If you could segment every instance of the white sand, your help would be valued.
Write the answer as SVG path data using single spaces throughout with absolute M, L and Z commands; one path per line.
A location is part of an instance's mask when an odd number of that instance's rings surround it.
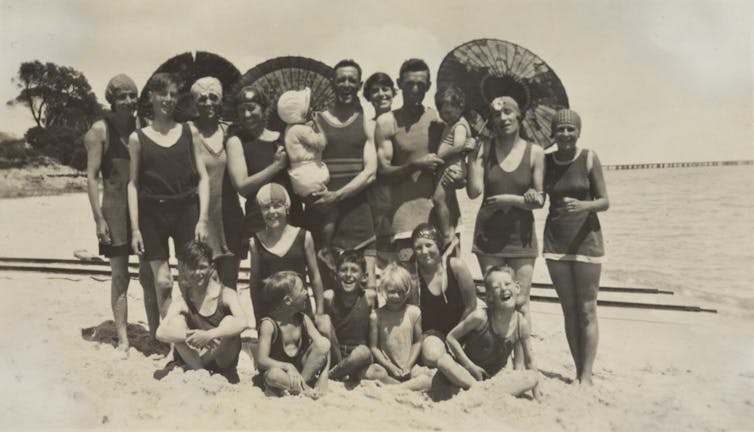
M 358 387 L 352 391 L 332 382 L 330 393 L 317 402 L 300 397 L 269 399 L 251 385 L 252 362 L 243 352 L 239 366 L 240 384 L 232 385 L 219 376 L 175 370 L 159 382 L 152 375 L 168 361 L 161 353 L 148 356 L 136 349 L 149 349 L 143 323 L 145 319 L 138 282 L 133 281 L 129 293 L 130 322 L 141 324 L 131 327 L 132 347 L 128 360 L 120 360 L 111 344 L 84 341 L 80 329 L 99 325 L 110 319 L 109 282 L 83 278 L 64 278 L 25 273 L 1 273 L 0 285 L 3 295 L 0 323 L 5 330 L 0 338 L 0 387 L 4 393 L 0 407 L 0 428 L 97 427 L 303 429 L 445 429 L 688 430 L 737 430 L 754 428 L 752 405 L 754 398 L 754 336 L 750 335 L 751 322 L 709 314 L 629 311 L 601 308 L 601 343 L 595 371 L 596 387 L 587 391 L 566 382 L 574 375 L 557 306 L 534 304 L 536 352 L 543 377 L 544 401 L 540 404 L 526 398 L 518 399 L 498 393 L 494 379 L 444 402 L 434 402 L 424 395 L 402 393 L 393 388 Z
M 132 281 L 129 296 L 131 351 L 129 360 L 120 360 L 111 344 L 83 340 L 81 329 L 97 326 L 112 329 L 108 280 L 0 272 L 0 325 L 5 329 L 0 335 L 0 429 L 82 427 L 173 429 L 368 429 L 653 430 L 754 430 L 754 340 L 752 320 L 717 314 L 599 308 L 601 339 L 595 370 L 596 387 L 587 391 L 569 383 L 574 373 L 563 330 L 558 305 L 533 303 L 535 348 L 545 397 L 541 405 L 527 398 L 517 399 L 500 393 L 494 379 L 445 401 L 435 402 L 425 395 L 400 393 L 396 388 L 359 387 L 350 391 L 333 382 L 330 393 L 317 402 L 300 397 L 269 399 L 250 384 L 254 364 L 243 352 L 239 366 L 240 384 L 232 385 L 220 377 L 201 372 L 174 371 L 158 382 L 152 375 L 168 362 L 163 354 L 143 354 L 155 350 L 146 333 L 141 289 L 137 281 Z M 70 257 L 71 250 L 83 248 L 94 250 L 94 229 L 83 194 L 0 201 L 0 256 Z

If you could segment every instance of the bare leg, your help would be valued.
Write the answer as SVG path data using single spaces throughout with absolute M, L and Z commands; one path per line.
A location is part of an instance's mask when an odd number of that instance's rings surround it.
M 565 330 L 568 343 L 576 368 L 576 374 L 577 380 L 581 376 L 582 370 L 582 365 L 580 347 L 580 338 L 577 302 L 577 296 L 571 264 L 571 262 L 563 261 L 556 261 L 547 259 L 546 261 L 550 275 L 555 287 L 564 315 Z
M 531 370 L 523 370 L 519 371 L 514 371 L 510 372 L 502 371 L 494 378 L 499 385 L 503 392 L 516 396 L 520 395 L 532 389 L 537 385 L 539 378 L 538 372 Z
M 303 365 L 301 374 L 305 382 L 309 383 L 323 367 L 327 363 L 328 355 L 331 346 L 329 340 L 325 339 L 320 339 L 317 341 L 312 343 L 303 357 Z
M 592 385 L 592 370 L 596 355 L 599 336 L 597 313 L 597 299 L 601 270 L 601 264 L 573 262 L 573 272 L 575 276 L 575 284 L 578 300 L 578 319 L 580 335 L 580 348 L 582 367 L 579 379 L 582 384 Z
M 452 198 L 452 194 L 450 194 L 440 182 L 438 182 L 433 195 L 433 210 L 436 216 L 438 228 L 440 231 L 443 241 L 443 247 L 449 243 L 452 238 L 451 218 L 448 200 Z
M 130 280 L 130 276 L 128 270 L 128 256 L 110 257 L 111 275 L 111 305 L 113 313 L 116 332 L 118 337 L 118 350 L 127 352 L 129 348 L 129 343 L 127 335 L 127 291 Z
M 376 255 L 365 253 L 364 257 L 366 265 L 367 275 L 367 282 L 366 287 L 370 289 L 376 289 L 377 285 L 376 276 L 376 263 L 377 259 Z
M 148 261 L 144 260 L 140 256 L 139 261 L 139 280 L 143 290 L 144 303 L 150 334 L 154 340 L 160 319 L 159 310 L 156 293 L 155 283 L 151 266 Z
M 506 262 L 511 266 L 515 273 L 515 280 L 519 283 L 520 291 L 516 303 L 516 307 L 527 321 L 530 329 L 532 324 L 529 305 L 530 305 L 530 294 L 535 258 L 508 258 Z M 514 359 L 513 363 L 514 369 L 519 370 L 524 369 L 524 365 L 523 350 L 520 342 L 517 342 L 514 348 Z
M 429 367 L 438 369 L 453 385 L 466 389 L 470 388 L 475 381 L 472 375 L 462 366 L 457 363 L 447 352 L 445 344 L 440 338 L 434 335 L 425 335 L 422 345 L 422 356 L 424 364 Z
M 164 318 L 167 312 L 170 302 L 173 285 L 173 280 L 169 265 L 167 260 L 154 260 L 149 262 L 155 279 L 155 284 L 156 296 L 160 317 Z
M 392 385 L 396 384 L 400 384 L 400 382 L 394 378 L 389 375 L 386 369 L 382 366 L 378 364 L 374 363 L 368 367 L 364 374 L 363 378 L 367 380 L 371 380 L 378 381 L 384 384 Z
M 365 345 L 359 345 L 344 359 L 336 364 L 330 371 L 330 377 L 334 380 L 341 380 L 350 375 L 353 378 L 356 373 L 362 370 L 372 362 L 372 356 L 369 348 Z

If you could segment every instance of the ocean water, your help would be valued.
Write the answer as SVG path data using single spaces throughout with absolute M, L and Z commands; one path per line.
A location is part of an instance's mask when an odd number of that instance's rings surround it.
M 754 285 L 751 280 L 754 263 L 754 168 L 750 166 L 721 167 L 656 169 L 605 172 L 610 205 L 609 210 L 599 214 L 604 236 L 607 260 L 603 267 L 602 285 L 647 287 L 670 290 L 695 298 L 699 306 L 712 306 L 746 315 L 754 314 Z M 476 260 L 470 252 L 474 221 L 481 199 L 470 201 L 463 191 L 459 191 L 463 219 L 462 252 L 474 274 L 480 275 Z M 540 247 L 547 211 L 546 207 L 534 212 Z M 540 257 L 535 264 L 535 281 L 549 281 L 545 261 Z

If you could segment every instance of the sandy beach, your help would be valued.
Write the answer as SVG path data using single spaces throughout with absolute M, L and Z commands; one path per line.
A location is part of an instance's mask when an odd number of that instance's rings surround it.
M 331 381 L 329 394 L 317 402 L 300 397 L 269 399 L 250 383 L 255 372 L 252 360 L 243 352 L 239 366 L 240 384 L 231 385 L 221 376 L 175 370 L 158 380 L 156 376 L 167 362 L 165 349 L 148 340 L 140 285 L 133 279 L 129 291 L 129 335 L 132 347 L 128 360 L 117 356 L 109 300 L 109 279 L 2 271 L 0 285 L 4 294 L 0 322 L 5 330 L 0 337 L 0 385 L 4 396 L 0 405 L 0 428 L 82 428 L 87 427 L 172 429 L 362 429 L 591 430 L 754 430 L 754 338 L 751 319 L 724 313 L 717 314 L 600 308 L 600 344 L 595 369 L 595 387 L 586 391 L 570 382 L 575 373 L 567 347 L 558 304 L 532 303 L 535 346 L 545 396 L 542 403 L 501 394 L 494 378 L 455 396 L 408 394 L 393 388 L 363 386 L 352 389 Z M 93 249 L 93 229 L 83 193 L 63 196 L 4 200 L 0 212 L 1 255 L 70 258 L 74 249 Z
M 752 411 L 754 380 L 754 337 L 750 332 L 752 322 L 718 315 L 674 312 L 641 312 L 601 308 L 601 343 L 595 370 L 595 387 L 585 391 L 569 381 L 574 375 L 557 305 L 534 304 L 535 344 L 545 397 L 541 404 L 527 398 L 514 398 L 497 392 L 495 378 L 443 401 L 433 401 L 430 395 L 408 394 L 393 388 L 367 386 L 350 389 L 331 381 L 329 394 L 317 402 L 300 397 L 270 399 L 251 384 L 254 363 L 243 353 L 239 366 L 240 383 L 233 386 L 220 376 L 175 370 L 160 380 L 154 376 L 166 363 L 165 351 L 148 340 L 139 284 L 134 280 L 129 291 L 129 334 L 132 346 L 128 360 L 119 359 L 114 348 L 114 336 L 108 303 L 109 281 L 82 277 L 58 277 L 27 273 L 2 273 L 0 281 L 4 298 L 0 323 L 6 330 L 1 335 L 0 380 L 4 395 L 0 408 L 0 428 L 82 428 L 87 427 L 173 429 L 361 429 L 576 430 L 751 430 L 754 426 Z M 98 327 L 93 341 L 82 335 L 82 329 Z

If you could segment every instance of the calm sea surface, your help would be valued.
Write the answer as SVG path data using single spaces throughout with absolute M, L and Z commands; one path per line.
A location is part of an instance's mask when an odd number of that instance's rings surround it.
M 749 315 L 754 308 L 754 290 L 751 279 L 754 261 L 754 169 L 750 166 L 727 167 L 657 169 L 605 172 L 611 209 L 599 215 L 606 244 L 607 261 L 603 266 L 602 285 L 636 286 L 668 289 L 697 298 L 699 305 L 717 305 Z M 458 195 L 463 211 L 462 251 L 475 275 L 479 274 L 478 264 L 470 252 L 474 218 L 482 199 L 470 201 L 463 192 Z M 549 281 L 544 259 L 539 258 L 536 263 L 534 280 Z M 544 209 L 535 212 L 540 248 L 548 202 Z

